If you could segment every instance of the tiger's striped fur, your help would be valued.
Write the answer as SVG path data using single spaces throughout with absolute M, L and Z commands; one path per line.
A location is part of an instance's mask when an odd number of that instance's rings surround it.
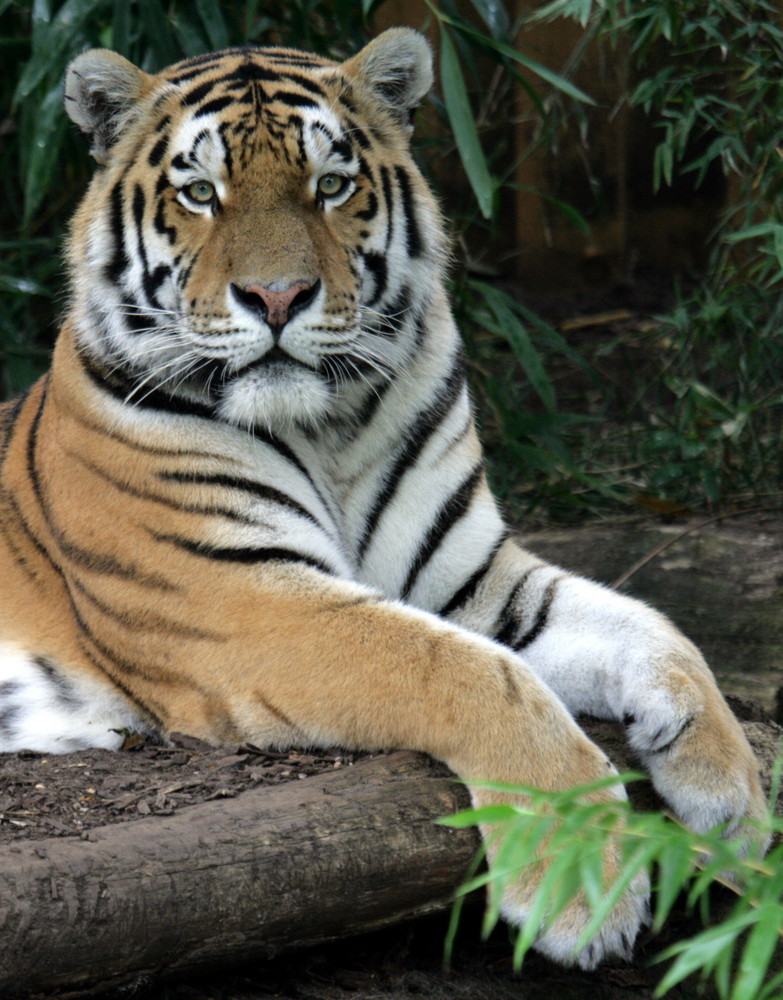
M 698 652 L 668 621 L 647 607 L 544 563 L 511 540 L 488 489 L 465 382 L 460 344 L 443 287 L 444 235 L 437 207 L 408 152 L 409 115 L 431 85 L 430 50 L 417 33 L 395 28 L 342 65 L 289 49 L 240 48 L 187 60 L 153 77 L 101 49 L 77 57 L 66 78 L 67 112 L 89 136 L 99 168 L 73 223 L 68 251 L 73 293 L 49 374 L 2 411 L 0 522 L 0 750 L 33 747 L 47 752 L 120 744 L 119 728 L 187 732 L 210 741 L 418 748 L 442 759 L 462 777 L 559 788 L 600 778 L 611 766 L 571 719 L 578 711 L 626 721 L 631 741 L 661 792 L 685 822 L 698 830 L 764 816 L 753 755 Z M 577 960 L 588 968 L 610 953 L 627 954 L 645 913 L 644 885 L 640 878 Z M 588 916 L 577 902 L 539 940 L 540 949 L 567 962 Z M 521 923 L 535 878 L 529 875 L 508 893 L 503 912 Z M 477 804 L 508 797 L 473 787 Z

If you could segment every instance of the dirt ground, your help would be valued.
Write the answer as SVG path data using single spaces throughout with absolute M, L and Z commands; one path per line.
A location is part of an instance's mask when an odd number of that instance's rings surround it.
M 250 745 L 215 748 L 189 736 L 175 735 L 170 748 L 131 738 L 123 751 L 89 750 L 61 755 L 49 755 L 27 751 L 0 755 L 0 844 L 57 836 L 79 836 L 89 840 L 91 828 L 150 815 L 169 815 L 187 806 L 214 799 L 232 798 L 249 788 L 300 779 L 329 770 L 350 766 L 359 755 L 340 750 L 312 752 L 292 750 L 281 753 L 262 751 Z

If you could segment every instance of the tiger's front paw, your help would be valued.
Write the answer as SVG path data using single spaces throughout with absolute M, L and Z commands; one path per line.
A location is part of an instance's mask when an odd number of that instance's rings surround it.
M 630 960 L 638 933 L 649 921 L 649 880 L 646 868 L 639 869 L 628 882 L 626 845 L 624 839 L 626 792 L 622 783 L 606 784 L 606 778 L 618 775 L 603 753 L 585 741 L 584 752 L 591 757 L 592 775 L 581 774 L 572 784 L 577 791 L 598 782 L 600 786 L 561 797 L 514 795 L 510 801 L 520 816 L 520 822 L 482 828 L 489 860 L 491 893 L 501 893 L 499 911 L 510 924 L 534 932 L 534 948 L 561 964 L 591 969 L 608 959 Z M 596 931 L 590 929 L 595 914 L 589 900 L 597 889 L 603 901 L 620 881 L 626 887 Z M 505 800 L 496 794 L 476 789 L 474 799 L 480 805 L 493 805 Z M 589 898 L 581 886 L 590 887 Z
M 534 945 L 535 949 L 562 965 L 577 965 L 583 969 L 590 970 L 607 960 L 618 959 L 628 961 L 632 959 L 634 944 L 640 931 L 650 923 L 649 880 L 646 871 L 640 871 L 634 876 L 625 892 L 592 937 L 585 941 L 584 936 L 594 914 L 580 891 L 547 926 L 541 928 Z M 501 908 L 502 914 L 509 923 L 519 927 L 525 926 L 530 918 L 532 897 L 537 885 L 516 885 L 506 892 Z M 607 892 L 620 876 L 620 865 L 616 857 L 605 857 L 604 875 Z
M 694 684 L 694 679 L 669 672 L 667 690 L 654 692 L 647 698 L 643 709 L 627 720 L 629 740 L 649 772 L 657 791 L 670 805 L 680 820 L 693 831 L 702 833 L 717 827 L 728 841 L 739 838 L 745 841 L 744 851 L 764 851 L 768 842 L 768 809 L 759 778 L 757 761 L 740 725 L 713 684 Z

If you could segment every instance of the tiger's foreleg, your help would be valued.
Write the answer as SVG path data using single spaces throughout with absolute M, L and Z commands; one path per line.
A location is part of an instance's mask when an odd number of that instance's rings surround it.
M 475 805 L 515 800 L 512 795 L 484 790 L 470 782 L 489 781 L 530 785 L 552 790 L 595 781 L 614 772 L 605 755 L 582 733 L 558 699 L 507 649 L 426 613 L 378 598 L 366 589 L 336 580 L 323 581 L 324 587 L 293 594 L 286 570 L 280 569 L 281 580 L 261 597 L 254 609 L 243 603 L 256 622 L 220 651 L 222 668 L 216 673 L 214 663 L 194 664 L 193 681 L 200 691 L 217 690 L 235 726 L 253 740 L 276 743 L 297 742 L 367 748 L 402 747 L 424 751 L 440 759 L 468 782 Z M 646 879 L 639 877 L 598 935 L 575 959 L 589 968 L 611 953 L 627 956 L 646 913 Z M 540 949 L 562 962 L 575 961 L 574 948 L 590 917 L 585 905 L 576 900 L 539 942 Z M 510 887 L 503 901 L 503 913 L 514 922 L 523 923 L 543 866 L 524 872 Z M 605 857 L 607 878 L 615 878 L 620 860 L 614 845 Z M 622 796 L 622 790 L 612 789 L 596 797 L 606 801 Z M 166 724 L 183 728 L 189 720 L 171 715 Z M 233 603 L 234 621 L 246 614 Z M 208 729 L 196 735 L 212 737 Z
M 658 790 L 685 824 L 699 833 L 723 824 L 726 837 L 733 837 L 747 820 L 763 823 L 767 813 L 754 755 L 698 649 L 663 616 L 644 604 L 541 561 L 509 540 L 504 542 L 474 595 L 452 614 L 461 625 L 481 631 L 520 655 L 540 679 L 556 692 L 571 712 L 624 721 L 630 742 Z

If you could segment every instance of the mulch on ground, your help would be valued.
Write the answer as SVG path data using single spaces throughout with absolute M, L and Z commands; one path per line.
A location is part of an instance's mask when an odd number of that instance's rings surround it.
M 275 785 L 351 765 L 360 755 L 336 748 L 322 751 L 288 750 L 284 752 L 263 751 L 251 745 L 215 748 L 192 737 L 176 734 L 167 747 L 132 738 L 126 740 L 126 748 L 121 752 L 93 749 L 58 756 L 28 751 L 0 755 L 0 844 L 62 836 L 79 836 L 89 840 L 92 828 L 152 815 L 169 815 L 183 808 L 214 799 L 235 797 L 244 790 L 262 785 Z

